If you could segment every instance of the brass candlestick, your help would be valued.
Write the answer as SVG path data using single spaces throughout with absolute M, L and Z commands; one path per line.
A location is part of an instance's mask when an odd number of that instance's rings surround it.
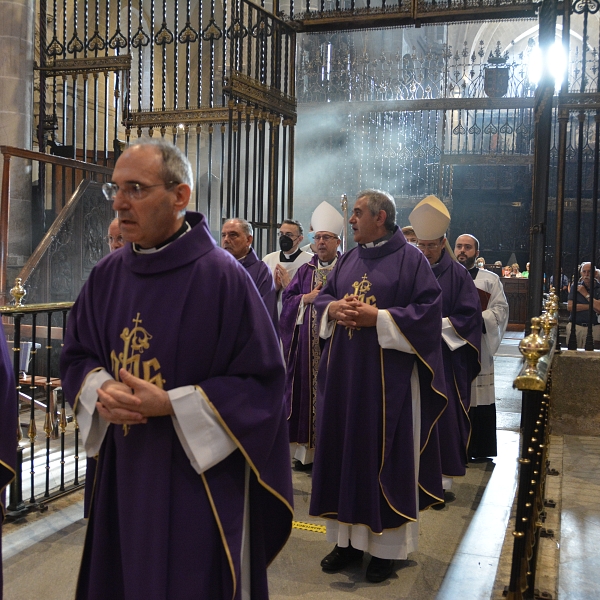
M 539 359 L 550 351 L 550 347 L 547 339 L 539 335 L 541 318 L 535 317 L 531 319 L 531 334 L 525 337 L 519 344 L 519 350 L 528 363 L 523 376 L 537 376 L 537 363 Z

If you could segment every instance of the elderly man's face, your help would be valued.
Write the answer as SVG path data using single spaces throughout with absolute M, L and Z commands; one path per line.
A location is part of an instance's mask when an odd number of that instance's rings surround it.
M 317 254 L 319 259 L 323 262 L 331 262 L 335 258 L 340 241 L 338 237 L 331 232 L 323 231 L 319 231 L 315 233 L 315 244 L 317 247 Z
M 161 179 L 162 157 L 160 150 L 152 146 L 139 145 L 129 148 L 118 159 L 111 179 L 119 188 L 113 202 L 113 209 L 117 211 L 121 233 L 125 241 L 136 243 L 143 248 L 151 248 L 166 240 L 177 231 L 182 222 L 179 212 L 186 207 L 189 200 L 190 188 L 186 184 L 178 183 L 170 185 Z M 135 183 L 143 188 L 143 196 L 139 199 L 131 199 L 127 193 Z
M 464 268 L 471 269 L 474 265 L 479 252 L 475 248 L 475 243 L 472 237 L 467 235 L 463 235 L 458 237 L 455 243 L 455 247 L 454 252 L 458 261 L 466 267 Z
M 440 239 L 436 240 L 423 240 L 419 239 L 417 246 L 423 253 L 431 265 L 435 264 L 440 260 L 444 246 L 445 236 Z
M 108 231 L 108 236 L 107 236 L 110 252 L 112 252 L 124 246 L 124 241 L 121 233 L 119 228 L 118 219 L 114 219 L 109 226 Z
M 589 283 L 591 276 L 591 264 L 589 263 L 584 263 L 581 268 L 581 276 L 585 283 Z
M 252 243 L 253 237 L 246 234 L 240 224 L 235 222 L 226 222 L 223 226 L 221 234 L 221 246 L 230 253 L 237 259 L 241 259 L 247 255 Z

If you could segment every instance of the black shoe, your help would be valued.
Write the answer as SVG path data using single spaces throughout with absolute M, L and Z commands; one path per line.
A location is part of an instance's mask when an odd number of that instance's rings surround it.
M 336 545 L 332 552 L 325 556 L 320 563 L 323 571 L 333 573 L 341 570 L 352 563 L 361 560 L 364 554 L 362 550 L 355 549 L 351 546 L 345 547 L 340 547 Z
M 455 501 L 456 500 L 456 496 L 453 492 L 447 491 L 445 491 L 444 494 L 444 505 L 446 502 L 450 503 Z
M 441 503 L 435 504 L 431 506 L 432 509 L 438 511 L 444 509 L 446 505 L 444 500 Z M 444 488 L 442 496 L 445 499 L 446 490 Z
M 391 559 L 383 559 L 375 557 L 372 557 L 366 572 L 366 578 L 369 582 L 376 583 L 382 582 L 389 578 L 394 571 L 394 561 Z
M 300 461 L 296 459 L 293 467 L 295 471 L 305 472 L 306 471 L 312 470 L 313 464 L 314 463 L 311 463 L 305 464 Z

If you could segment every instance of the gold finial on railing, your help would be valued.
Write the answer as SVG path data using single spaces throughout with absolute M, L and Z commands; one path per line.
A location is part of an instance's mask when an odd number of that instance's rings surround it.
M 31 419 L 30 422 L 28 430 L 28 436 L 31 444 L 33 444 L 37 436 L 37 430 L 36 426 L 35 419 Z M 33 398 L 32 401 L 33 403 Z
M 22 284 L 22 278 L 16 278 L 14 287 L 10 291 L 10 293 L 13 298 L 15 302 L 15 306 L 22 307 L 22 300 L 27 293 L 25 289 Z
M 59 426 L 61 433 L 65 433 L 67 428 L 68 420 L 67 422 L 66 411 L 64 405 L 63 405 L 60 412 L 59 425 Z
M 559 298 L 556 293 L 554 287 L 551 287 L 546 301 L 544 306 L 547 312 L 552 313 L 557 313 L 559 306 Z
M 51 435 L 53 430 L 53 426 L 51 414 L 48 410 L 45 414 L 44 427 L 44 431 L 46 434 L 46 438 L 50 438 Z
M 548 341 L 550 334 L 551 330 L 557 325 L 557 320 L 555 316 L 553 311 L 549 311 L 543 313 L 541 317 L 541 325 L 544 331 L 544 338 Z
M 527 362 L 527 367 L 523 375 L 528 376 L 537 376 L 537 363 L 539 359 L 550 351 L 550 347 L 547 339 L 539 335 L 540 325 L 540 317 L 535 317 L 531 319 L 531 333 L 522 340 L 519 345 L 519 350 Z

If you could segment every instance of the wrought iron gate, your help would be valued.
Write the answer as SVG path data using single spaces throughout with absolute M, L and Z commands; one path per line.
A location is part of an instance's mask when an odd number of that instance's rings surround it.
M 39 112 L 38 145 L 59 155 L 111 166 L 123 147 L 133 137 L 148 135 L 168 136 L 185 151 L 194 166 L 196 179 L 195 208 L 206 213 L 213 230 L 219 231 L 222 217 L 241 216 L 254 223 L 259 253 L 266 248 L 277 222 L 292 214 L 293 146 L 296 111 L 294 97 L 295 32 L 287 23 L 247 0 L 197 3 L 186 0 L 91 1 L 75 0 L 41 0 L 39 36 Z

